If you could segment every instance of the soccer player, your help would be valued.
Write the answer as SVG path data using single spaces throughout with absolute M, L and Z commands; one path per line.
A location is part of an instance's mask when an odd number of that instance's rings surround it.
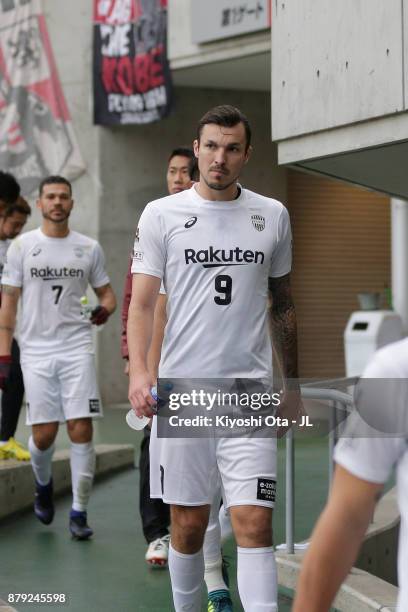
M 88 539 L 93 533 L 87 522 L 87 508 L 95 467 L 95 454 L 92 441 L 92 419 L 103 415 L 95 374 L 91 325 L 104 325 L 117 304 L 104 267 L 104 259 L 101 248 L 96 241 L 69 229 L 69 218 L 73 205 L 71 183 L 61 176 L 50 176 L 41 182 L 37 204 L 43 218 L 40 228 L 26 233 L 14 241 L 8 251 L 6 264 L 3 271 L 2 304 L 0 315 L 0 385 L 4 383 L 10 361 L 10 350 L 18 301 L 22 297 L 20 336 L 21 359 L 27 402 L 27 424 L 32 426 L 29 448 L 36 484 L 34 511 L 39 520 L 45 524 L 51 523 L 54 515 L 53 492 L 51 465 L 55 440 L 60 422 L 66 422 L 71 445 L 70 457 L 72 481 L 73 501 L 69 524 L 72 536 L 77 539 Z M 80 300 L 87 290 L 88 284 L 92 286 L 100 302 L 92 311 L 90 320 L 82 314 Z
M 169 506 L 160 499 L 150 499 L 150 463 L 149 458 L 150 436 L 150 427 L 145 427 L 139 460 L 140 482 L 139 494 L 140 502 L 140 510 L 144 535 L 149 545 L 145 557 L 148 564 L 162 567 L 167 564 L 170 537 L 169 533 L 170 515 Z M 215 496 L 204 541 L 205 579 L 208 592 L 208 611 L 212 612 L 220 607 L 220 601 L 225 610 L 233 609 L 229 591 L 227 571 L 221 554 L 221 528 L 219 516 L 223 517 L 223 524 L 229 525 L 229 519 L 224 517 L 224 511 L 219 509 L 221 497 L 221 492 L 219 496 Z M 194 181 L 198 179 L 197 161 L 192 148 L 178 147 L 172 151 L 168 159 L 167 178 L 168 194 L 173 195 L 191 187 Z M 156 380 L 165 325 L 167 321 L 166 310 L 166 296 L 162 287 L 155 308 L 152 340 L 147 357 L 148 369 Z M 130 260 L 126 280 L 122 310 L 122 356 L 126 359 L 125 372 L 128 373 L 127 325 L 129 304 L 131 299 L 132 277 L 130 266 Z
M 267 326 L 268 285 L 272 296 L 272 307 L 269 312 L 274 338 L 287 379 L 297 379 L 297 353 L 295 312 L 290 290 L 291 234 L 288 214 L 282 203 L 242 188 L 238 179 L 251 154 L 251 128 L 242 111 L 230 106 L 219 106 L 207 112 L 200 121 L 194 147 L 201 179 L 187 191 L 148 204 L 141 217 L 136 238 L 132 271 L 134 275 L 128 327 L 130 375 L 129 398 L 137 414 L 152 415 L 154 402 L 149 392 L 154 380 L 147 367 L 146 356 L 151 338 L 153 315 L 161 277 L 164 281 L 168 302 L 168 316 L 159 369 L 159 377 L 172 379 L 207 378 L 254 379 L 271 380 L 272 352 Z M 151 470 L 151 494 L 170 504 L 172 529 L 169 560 L 175 611 L 200 610 L 204 565 L 202 547 L 212 501 L 221 476 L 226 505 L 229 509 L 238 550 L 238 588 L 244 609 L 248 612 L 277 610 L 277 588 L 276 567 L 272 543 L 272 513 L 276 480 L 276 437 L 175 439 L 157 437 L 154 417 L 151 444 L 151 462 L 157 463 L 157 470 Z M 298 410 L 301 404 L 299 390 L 294 383 L 281 405 L 281 410 Z
M 14 438 L 21 409 L 24 393 L 23 378 L 20 363 L 20 353 L 17 341 L 13 337 L 11 351 L 12 362 L 10 369 L 10 374 L 6 382 L 1 398 L 0 450 L 0 459 L 14 458 L 18 460 L 30 460 L 30 455 L 27 449 Z M 7 252 L 12 240 L 20 234 L 31 212 L 29 204 L 21 196 L 13 203 L 4 205 L 3 209 L 0 213 L 0 283 Z
M 313 532 L 310 545 L 306 554 L 299 579 L 293 612 L 327 612 L 339 588 L 357 557 L 360 546 L 385 483 L 389 478 L 394 467 L 396 467 L 398 500 L 401 517 L 398 552 L 399 595 L 397 608 L 398 612 L 406 612 L 408 608 L 408 508 L 406 499 L 408 488 L 408 382 L 408 340 L 404 339 L 380 349 L 369 364 L 358 384 L 356 395 L 356 412 L 349 417 L 345 432 L 335 448 L 334 458 L 337 465 L 329 498 Z
M 169 541 L 170 510 L 168 505 L 163 503 L 162 499 L 151 499 L 149 482 L 150 476 L 149 450 L 150 444 L 150 427 L 145 427 L 140 450 L 139 467 L 140 478 L 139 487 L 139 506 L 142 523 L 143 532 L 148 545 L 145 557 L 147 564 L 154 566 L 162 566 L 167 565 Z M 192 149 L 185 147 L 178 147 L 171 152 L 168 161 L 166 180 L 169 194 L 175 194 L 191 187 L 197 171 L 197 163 Z M 164 328 L 166 323 L 166 297 L 164 291 L 159 295 L 155 311 L 155 321 L 154 332 L 148 356 L 149 369 L 156 379 Z M 126 360 L 124 373 L 128 374 L 128 361 L 127 330 L 128 312 L 132 290 L 131 257 L 130 259 L 126 279 L 122 307 L 122 357 Z

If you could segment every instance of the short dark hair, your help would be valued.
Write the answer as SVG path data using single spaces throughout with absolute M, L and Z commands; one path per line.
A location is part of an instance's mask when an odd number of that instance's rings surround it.
M 251 128 L 247 117 L 236 107 L 229 105 L 219 105 L 207 111 L 203 117 L 199 121 L 197 129 L 197 140 L 200 141 L 201 134 L 204 126 L 208 124 L 214 124 L 225 127 L 233 127 L 240 123 L 243 123 L 245 129 L 246 139 L 246 149 L 247 151 L 251 143 Z
M 12 174 L 0 170 L 0 199 L 6 203 L 6 204 L 10 204 L 18 199 L 20 195 L 20 186 L 15 178 Z
M 16 201 L 8 205 L 4 212 L 4 218 L 7 218 L 11 216 L 16 212 L 27 216 L 31 215 L 31 208 L 28 202 L 24 198 L 20 196 Z
M 39 186 L 39 194 L 41 197 L 43 190 L 44 186 L 51 184 L 64 184 L 68 186 L 70 190 L 70 194 L 72 195 L 72 186 L 70 182 L 65 178 L 61 176 L 57 175 L 50 175 L 42 180 Z
M 180 156 L 188 158 L 190 160 L 189 165 L 189 173 L 191 180 L 197 180 L 198 176 L 198 167 L 197 160 L 195 156 L 194 151 L 189 147 L 185 147 L 184 146 L 173 149 L 168 159 L 168 163 L 176 156 Z

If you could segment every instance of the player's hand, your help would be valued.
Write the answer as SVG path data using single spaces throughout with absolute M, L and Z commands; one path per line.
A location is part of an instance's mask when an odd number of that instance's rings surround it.
M 156 412 L 151 408 L 156 406 L 156 402 L 151 395 L 150 391 L 155 382 L 147 371 L 142 373 L 130 373 L 129 380 L 129 390 L 128 399 L 137 416 L 141 417 L 142 416 L 152 417 Z
M 4 390 L 6 382 L 10 374 L 10 372 L 12 361 L 11 355 L 3 355 L 5 356 L 0 356 L 0 389 Z
M 287 419 L 289 423 L 287 426 L 281 426 L 277 428 L 277 437 L 281 439 L 294 424 L 292 421 L 300 421 L 301 416 L 306 415 L 306 414 L 301 397 L 300 390 L 285 390 L 282 394 L 280 404 L 275 415 L 283 419 Z
M 97 326 L 99 326 L 105 324 L 111 314 L 108 311 L 104 306 L 98 305 L 92 310 L 90 319 L 91 323 Z

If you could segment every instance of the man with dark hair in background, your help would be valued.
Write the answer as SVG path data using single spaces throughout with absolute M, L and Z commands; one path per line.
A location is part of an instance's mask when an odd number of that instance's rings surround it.
M 0 371 L 3 366 L 11 372 L 1 398 L 0 445 L 0 459 L 7 459 L 12 458 L 24 461 L 30 459 L 30 453 L 18 442 L 14 438 L 17 426 L 24 394 L 24 387 L 20 365 L 20 354 L 18 344 L 13 337 L 11 356 L 11 364 L 0 364 Z M 27 202 L 20 197 L 20 186 L 14 176 L 8 172 L 0 171 L 0 283 L 8 248 L 11 240 L 19 234 L 23 227 L 31 210 Z M 19 199 L 19 204 L 17 208 L 13 207 Z
M 21 409 L 24 393 L 24 385 L 20 362 L 20 353 L 17 341 L 14 337 L 12 341 L 10 371 L 1 396 L 0 448 L 0 459 L 13 458 L 19 460 L 30 460 L 30 454 L 26 448 L 14 438 Z M 0 283 L 8 249 L 12 240 L 20 234 L 31 212 L 30 206 L 20 195 L 13 203 L 2 206 L 0 213 Z M 11 190 L 4 190 L 0 192 L 4 199 L 15 196 L 15 186 L 11 180 Z M 4 173 L 0 173 L 0 184 L 5 177 Z

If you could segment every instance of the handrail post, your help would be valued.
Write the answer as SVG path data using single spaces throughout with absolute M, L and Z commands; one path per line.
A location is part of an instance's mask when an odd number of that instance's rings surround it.
M 294 440 L 293 427 L 287 433 L 285 438 L 286 448 L 286 512 L 285 516 L 286 526 L 286 552 L 289 554 L 294 554 L 294 498 L 295 492 L 294 481 L 295 477 L 294 470 Z

